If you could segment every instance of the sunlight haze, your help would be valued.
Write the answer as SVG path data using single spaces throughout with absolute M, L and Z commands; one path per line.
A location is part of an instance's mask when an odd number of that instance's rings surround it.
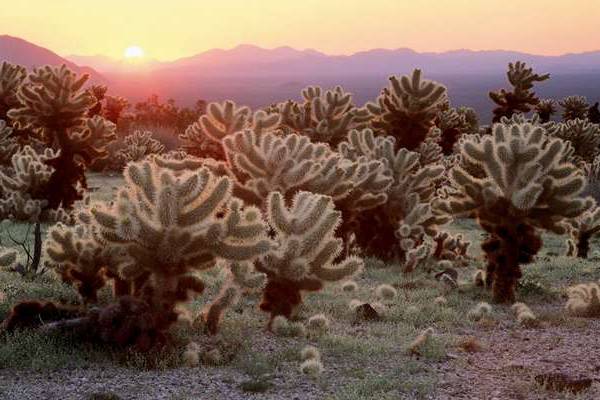
M 329 54 L 348 54 L 366 49 L 407 47 L 420 51 L 441 51 L 464 48 L 479 50 L 503 49 L 550 55 L 599 50 L 597 27 L 600 14 L 600 0 L 531 0 L 524 2 L 517 0 L 425 0 L 417 1 L 395 0 L 305 0 L 301 1 L 273 0 L 225 0 L 215 1 L 193 0 L 102 0 L 18 0 L 0 8 L 0 33 L 17 36 L 54 50 L 60 54 L 99 55 L 122 58 L 124 49 L 136 42 L 150 59 L 170 60 L 188 56 L 213 48 L 230 48 L 245 43 L 266 47 L 289 46 L 300 49 L 313 48 Z

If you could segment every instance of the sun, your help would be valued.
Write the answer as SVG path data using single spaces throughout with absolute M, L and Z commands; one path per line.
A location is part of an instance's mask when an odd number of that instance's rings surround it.
M 125 49 L 124 53 L 124 57 L 129 60 L 139 60 L 143 58 L 145 53 L 144 54 L 144 50 L 141 47 L 137 46 L 130 46 Z

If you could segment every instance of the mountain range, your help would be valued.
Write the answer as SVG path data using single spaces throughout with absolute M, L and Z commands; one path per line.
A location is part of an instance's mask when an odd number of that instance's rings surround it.
M 315 50 L 298 50 L 288 47 L 266 49 L 251 45 L 241 45 L 231 49 L 214 49 L 189 57 L 167 62 L 150 61 L 136 65 L 102 56 L 62 56 L 21 39 L 8 36 L 0 36 L 0 59 L 32 67 L 47 64 L 66 64 L 77 71 L 90 73 L 93 81 L 109 85 L 110 93 L 121 95 L 135 101 L 157 93 L 162 99 L 173 98 L 180 104 L 189 105 L 199 99 L 218 101 L 228 98 L 255 108 L 290 98 L 297 98 L 303 87 L 316 84 L 327 87 L 339 84 L 354 94 L 355 102 L 361 104 L 374 98 L 387 83 L 387 76 L 409 73 L 413 68 L 422 68 L 425 78 L 440 81 L 447 86 L 453 104 L 474 107 L 486 120 L 493 106 L 487 96 L 488 91 L 507 86 L 505 71 L 509 62 L 520 60 L 534 67 L 536 72 L 552 74 L 551 80 L 538 84 L 536 91 L 543 97 L 561 98 L 573 94 L 585 95 L 591 100 L 600 98 L 600 51 L 556 56 L 546 56 L 500 50 L 483 51 L 459 50 L 438 53 L 420 52 L 405 48 L 391 50 L 375 49 L 348 55 L 328 55 Z

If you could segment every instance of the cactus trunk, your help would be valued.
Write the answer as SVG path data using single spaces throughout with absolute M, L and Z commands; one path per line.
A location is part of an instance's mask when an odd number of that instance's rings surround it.
M 513 224 L 507 221 L 505 224 L 496 226 L 492 231 L 490 237 L 482 244 L 482 248 L 486 254 L 488 262 L 486 280 L 487 286 L 492 288 L 494 301 L 498 303 L 507 303 L 514 302 L 516 286 L 522 275 L 520 265 L 531 262 L 541 247 L 542 243 L 541 239 L 533 227 L 524 223 Z
M 582 232 L 578 235 L 577 246 L 577 257 L 580 258 L 584 258 L 584 259 L 588 258 L 588 254 L 590 249 L 590 240 L 592 236 L 592 233 L 588 232 Z

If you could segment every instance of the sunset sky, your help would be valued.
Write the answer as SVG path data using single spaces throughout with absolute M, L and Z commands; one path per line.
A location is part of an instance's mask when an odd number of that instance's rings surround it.
M 331 54 L 347 54 L 365 49 L 410 47 L 418 51 L 441 51 L 460 48 L 517 50 L 540 54 L 555 54 L 600 50 L 600 0 L 302 0 L 0 0 L 0 33 L 20 37 L 63 54 L 91 55 L 100 54 L 120 58 L 127 47 L 136 45 L 144 49 L 148 57 L 161 60 L 170 60 L 191 55 L 213 48 L 230 48 L 244 42 L 270 48 L 284 45 L 302 49 L 313 48 Z

